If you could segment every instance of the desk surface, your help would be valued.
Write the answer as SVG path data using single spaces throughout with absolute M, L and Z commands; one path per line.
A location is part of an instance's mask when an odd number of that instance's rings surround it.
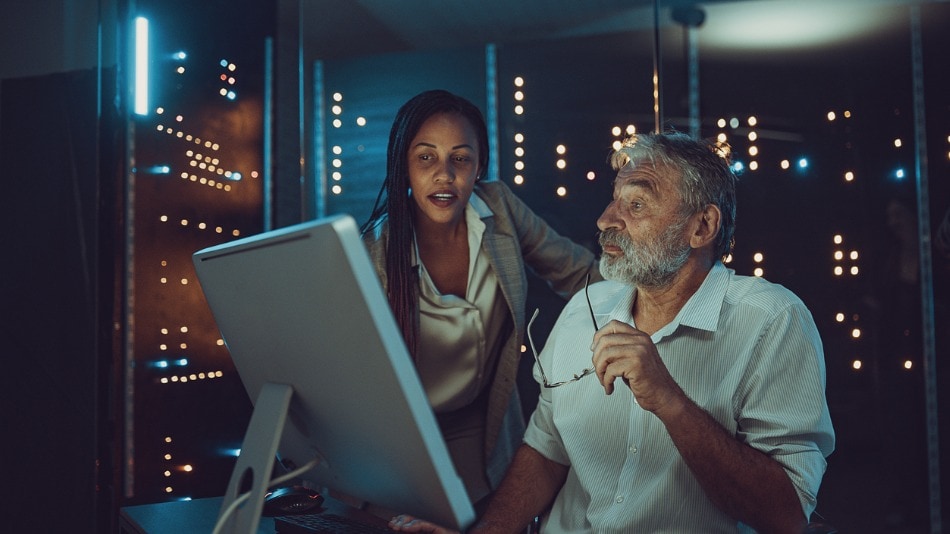
M 168 534 L 211 533 L 214 528 L 222 505 L 223 497 L 187 500 L 123 507 L 120 511 L 120 533 L 125 534 Z M 274 534 L 275 530 L 273 518 L 262 517 L 257 530 L 258 534 Z
M 213 531 L 224 497 L 209 498 L 122 507 L 120 511 L 120 534 L 189 534 L 193 533 L 208 534 Z M 367 513 L 358 511 L 331 497 L 326 497 L 320 511 L 351 517 L 368 517 Z M 257 534 L 275 534 L 274 518 L 262 517 L 257 530 Z

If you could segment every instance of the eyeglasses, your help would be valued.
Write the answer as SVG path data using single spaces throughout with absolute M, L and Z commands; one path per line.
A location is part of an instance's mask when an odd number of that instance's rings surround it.
M 576 374 L 571 378 L 567 380 L 551 383 L 549 382 L 541 364 L 540 360 L 531 335 L 531 328 L 539 313 L 539 309 L 536 309 L 533 314 L 527 326 L 527 334 L 530 346 L 542 378 L 543 386 L 547 388 L 553 388 L 577 381 L 584 377 L 593 373 L 594 367 L 587 368 Z M 585 295 L 595 331 L 599 329 L 596 322 L 589 296 L 588 289 L 590 278 L 588 273 L 585 283 Z

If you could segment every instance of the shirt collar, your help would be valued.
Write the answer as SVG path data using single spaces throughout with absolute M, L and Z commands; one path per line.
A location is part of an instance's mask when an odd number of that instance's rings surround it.
M 654 334 L 655 341 L 674 332 L 679 325 L 712 332 L 717 329 L 721 309 L 729 283 L 730 273 L 721 262 L 717 261 L 710 270 L 703 282 L 678 313 L 674 320 Z
M 479 218 L 484 219 L 493 216 L 493 212 L 486 202 L 474 192 L 473 192 L 469 199 L 468 206 L 472 208 L 478 216 Z

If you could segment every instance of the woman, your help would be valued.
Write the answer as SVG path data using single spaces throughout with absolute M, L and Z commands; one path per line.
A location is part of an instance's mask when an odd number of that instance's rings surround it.
M 523 339 L 528 266 L 565 298 L 582 288 L 587 275 L 600 280 L 594 253 L 555 232 L 500 182 L 481 182 L 488 169 L 487 131 L 482 114 L 471 102 L 441 89 L 419 93 L 400 108 L 392 126 L 388 148 L 387 174 L 371 215 L 361 231 L 435 413 L 453 461 L 476 508 L 501 479 L 523 435 L 524 423 L 515 381 Z

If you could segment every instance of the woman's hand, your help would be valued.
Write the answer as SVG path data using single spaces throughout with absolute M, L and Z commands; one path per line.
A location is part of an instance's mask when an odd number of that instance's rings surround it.
M 450 530 L 425 520 L 419 519 L 407 514 L 401 514 L 392 518 L 389 523 L 389 528 L 392 530 L 410 532 L 423 532 L 437 534 L 459 534 L 458 531 Z

